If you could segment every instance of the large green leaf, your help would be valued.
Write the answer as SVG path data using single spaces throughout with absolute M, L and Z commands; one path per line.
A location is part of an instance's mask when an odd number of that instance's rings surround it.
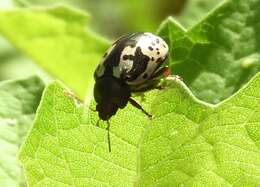
M 89 16 L 82 12 L 62 6 L 46 9 L 42 8 L 28 9 L 19 9 L 0 12 L 0 33 L 4 35 L 9 40 L 19 49 L 44 68 L 51 74 L 67 83 L 81 98 L 84 98 L 87 90 L 92 84 L 93 78 L 93 72 L 108 45 L 107 41 L 94 34 L 87 26 Z
M 53 80 L 48 74 L 37 66 L 37 65 L 17 51 L 4 37 L 0 36 L 0 81 L 4 80 L 13 79 L 17 79 L 32 76 L 37 74 L 44 82 L 49 82 Z
M 97 114 L 86 109 L 73 98 L 68 96 L 68 92 L 61 83 L 57 82 L 50 84 L 45 91 L 32 129 L 21 149 L 19 156 L 27 176 L 28 181 L 31 186 L 131 186 L 178 186 L 182 184 L 186 186 L 259 186 L 260 182 L 260 72 L 242 89 L 232 97 L 219 105 L 208 105 L 197 100 L 186 87 L 183 83 L 170 80 L 165 82 L 167 86 L 164 90 L 150 92 L 146 98 L 145 109 L 150 108 L 155 117 L 151 120 L 147 119 L 141 112 L 129 105 L 124 109 L 119 111 L 116 116 L 111 119 L 111 130 L 112 152 L 108 153 L 106 130 L 96 126 Z M 101 123 L 104 128 L 105 123 Z
M 209 14 L 193 28 L 187 31 L 183 28 L 171 18 L 167 19 L 161 26 L 158 33 L 167 40 L 170 46 L 170 64 L 173 72 L 183 77 L 183 79 L 197 97 L 205 101 L 213 103 L 218 103 L 235 92 L 253 76 L 257 72 L 260 70 L 260 39 L 259 35 L 260 29 L 260 0 L 226 0 L 224 3 Z
M 0 150 L 1 154 L 0 159 L 0 186 L 6 186 L 10 187 L 15 186 L 23 186 L 25 183 L 22 172 L 20 166 L 17 161 L 16 155 L 20 145 L 24 139 L 25 136 L 28 130 L 31 125 L 36 112 L 36 109 L 39 103 L 44 86 L 43 82 L 37 77 L 31 77 L 26 79 L 20 80 L 0 82 Z
M 196 24 L 196 23 L 204 17 L 214 8 L 221 2 L 225 0 L 191 0 L 186 2 L 186 5 L 180 16 L 176 17 L 176 18 L 184 27 L 189 28 Z

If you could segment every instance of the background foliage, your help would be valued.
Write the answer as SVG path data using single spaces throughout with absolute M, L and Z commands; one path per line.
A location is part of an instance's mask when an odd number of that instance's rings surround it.
M 5 0 L 0 2 L 0 91 L 0 146 L 3 154 L 0 160 L 0 186 L 7 186 L 44 186 L 84 186 L 88 185 L 115 186 L 165 186 L 170 185 L 199 186 L 260 186 L 260 155 L 259 151 L 260 129 L 260 79 L 259 75 L 260 63 L 259 46 L 260 18 L 260 0 L 186 0 L 158 1 L 154 0 L 112 1 L 54 0 Z M 106 123 L 101 123 L 101 128 L 95 127 L 98 116 L 67 93 L 71 91 L 95 107 L 95 102 L 91 102 L 93 85 L 93 71 L 111 41 L 123 34 L 136 31 L 150 31 L 158 34 L 166 40 L 170 47 L 169 64 L 173 73 L 182 75 L 184 82 L 168 80 L 164 82 L 168 88 L 162 91 L 153 91 L 146 94 L 145 101 L 139 100 L 145 108 L 155 115 L 153 120 L 149 120 L 133 107 L 128 106 L 111 119 L 112 154 L 107 152 Z M 19 147 L 23 143 L 18 156 L 24 168 L 22 171 L 16 157 Z

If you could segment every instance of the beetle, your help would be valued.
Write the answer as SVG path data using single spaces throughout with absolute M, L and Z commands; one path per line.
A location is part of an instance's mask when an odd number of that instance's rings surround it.
M 103 56 L 103 58 L 97 67 L 94 74 L 95 83 L 94 88 L 94 97 L 97 104 L 95 111 L 97 111 L 100 118 L 97 123 L 101 120 L 107 121 L 109 152 L 111 152 L 110 138 L 109 131 L 110 126 L 109 119 L 114 115 L 115 115 L 119 108 L 122 109 L 126 106 L 128 102 L 141 111 L 151 119 L 152 115 L 145 111 L 140 104 L 133 99 L 131 94 L 137 92 L 144 92 L 153 89 L 160 89 L 160 80 L 162 76 L 166 77 L 171 73 L 168 67 L 163 65 L 168 55 L 168 46 L 162 38 L 151 33 L 145 32 L 138 32 L 125 35 L 116 40 Z

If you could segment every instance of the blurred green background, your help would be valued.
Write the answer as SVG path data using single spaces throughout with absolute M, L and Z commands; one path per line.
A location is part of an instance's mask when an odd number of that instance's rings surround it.
M 131 32 L 140 31 L 156 32 L 161 22 L 168 16 L 172 16 L 179 20 L 181 24 L 187 28 L 191 27 L 195 23 L 196 23 L 200 18 L 222 0 L 151 0 L 133 0 L 129 1 L 125 0 L 0 0 L 0 10 L 2 9 L 25 8 L 33 6 L 41 6 L 46 7 L 61 4 L 66 4 L 88 12 L 91 16 L 91 27 L 94 31 L 107 38 L 113 40 L 123 34 Z M 39 68 L 32 61 L 21 54 L 8 42 L 4 38 L 0 36 L 0 81 L 3 80 L 14 78 L 26 77 L 33 74 L 37 74 L 46 80 L 49 80 L 49 76 Z

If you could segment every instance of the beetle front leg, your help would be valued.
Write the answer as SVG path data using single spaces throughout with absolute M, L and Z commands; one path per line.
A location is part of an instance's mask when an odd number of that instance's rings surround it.
M 148 116 L 149 119 L 153 118 L 152 117 L 152 115 L 145 111 L 140 104 L 135 101 L 134 99 L 130 98 L 129 97 L 129 102 L 135 107 L 140 110 L 147 116 Z
M 134 92 L 144 92 L 155 89 L 161 90 L 165 88 L 163 87 L 165 86 L 161 85 L 161 78 L 167 79 L 178 80 L 182 80 L 182 78 L 180 76 L 176 75 L 172 75 L 169 67 L 168 66 L 164 66 L 166 67 L 163 67 L 158 70 L 149 78 L 145 84 L 142 84 L 138 86 L 130 86 L 131 91 Z
M 133 86 L 131 88 L 130 86 L 131 92 L 136 93 L 141 93 L 151 90 L 155 89 L 159 89 L 159 86 L 158 88 L 160 81 L 160 79 L 152 79 L 154 80 L 150 80 L 146 82 L 148 83 L 137 86 Z
M 160 77 L 164 77 L 165 78 L 169 76 L 170 74 L 171 76 L 171 71 L 169 67 L 167 66 L 165 66 L 161 68 L 154 73 L 153 76 L 150 77 L 150 79 L 155 79 Z
M 178 75 L 172 75 L 171 72 L 170 68 L 167 66 L 160 68 L 159 70 L 155 72 L 153 76 L 152 75 L 150 79 L 155 79 L 160 77 L 167 78 L 169 77 L 170 78 L 174 80 L 182 80 L 182 78 Z

